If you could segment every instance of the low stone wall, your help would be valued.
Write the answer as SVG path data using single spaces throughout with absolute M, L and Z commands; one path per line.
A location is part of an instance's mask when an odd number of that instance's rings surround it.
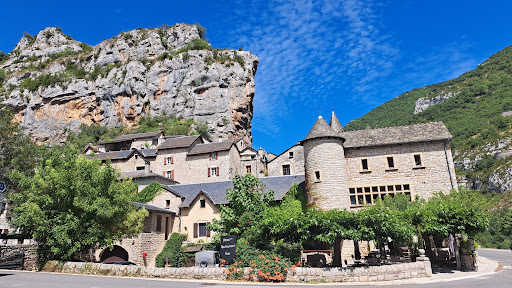
M 23 265 L 22 269 L 25 270 L 38 271 L 37 245 L 31 244 L 15 244 L 13 245 L 0 245 L 0 262 L 3 262 L 4 259 L 8 259 L 11 260 L 15 258 L 19 255 L 23 255 Z
M 287 281 L 297 282 L 302 281 L 342 282 L 359 282 L 380 281 L 384 281 L 404 279 L 424 277 L 432 277 L 431 261 L 419 261 L 417 262 L 396 264 L 390 265 L 340 268 L 336 267 L 330 268 L 317 268 L 297 267 L 294 273 L 289 273 L 287 276 Z
M 297 267 L 294 272 L 288 273 L 286 280 L 290 282 L 308 281 L 337 282 L 362 282 L 394 280 L 432 276 L 430 261 L 421 261 L 417 262 L 378 266 L 339 268 L 317 268 Z M 226 280 L 226 268 L 201 268 L 197 267 L 177 268 L 155 268 L 135 266 L 128 266 L 96 263 L 68 262 L 62 266 L 61 272 L 74 273 L 125 276 L 148 277 L 185 279 L 201 279 Z M 248 270 L 244 273 L 248 275 Z

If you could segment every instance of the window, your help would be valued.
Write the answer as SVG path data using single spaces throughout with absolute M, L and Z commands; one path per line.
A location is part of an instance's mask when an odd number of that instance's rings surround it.
M 203 237 L 210 237 L 211 235 L 210 230 L 207 230 L 206 227 L 210 222 L 203 222 L 199 223 L 194 223 L 193 226 L 193 236 L 194 238 Z
M 206 224 L 208 223 L 199 223 L 198 225 L 199 229 L 198 234 L 199 237 L 206 237 L 207 235 Z
M 321 173 L 320 171 L 316 171 L 314 172 L 315 176 L 315 182 L 320 182 L 321 180 Z
M 170 200 L 166 200 L 166 207 L 164 207 L 168 209 L 170 206 Z
M 282 171 L 283 175 L 291 175 L 290 166 L 291 165 L 283 165 L 282 167 Z
M 135 159 L 138 159 L 138 155 L 136 155 L 138 154 L 134 155 Z
M 169 165 L 174 163 L 174 157 L 172 156 L 168 157 L 166 157 L 164 163 L 164 165 Z
M 369 172 L 369 170 L 368 159 L 361 159 L 361 171 L 364 172 Z
M 246 168 L 246 172 L 247 174 L 251 174 L 252 170 L 252 167 L 249 165 L 247 165 Z
M 219 169 L 220 171 L 219 167 L 211 167 L 213 168 L 208 168 L 208 177 L 218 177 L 219 175 Z
M 201 208 L 205 208 L 206 206 L 206 201 L 203 199 L 201 199 L 200 202 L 200 206 Z
M 145 170 L 145 166 L 137 166 L 136 169 L 137 171 L 141 171 Z
M 349 191 L 351 207 L 357 207 L 365 205 L 372 205 L 376 203 L 377 199 L 384 199 L 385 196 L 388 195 L 392 197 L 397 194 L 405 194 L 409 196 L 409 201 L 411 198 L 411 193 L 410 184 L 390 184 L 388 185 L 373 186 L 361 187 L 355 187 L 349 188 Z
M 390 169 L 395 169 L 394 158 L 390 156 L 391 157 L 387 157 L 387 168 Z
M 161 215 L 157 215 L 156 220 L 156 230 L 157 232 L 161 232 L 162 231 L 161 227 L 162 229 L 161 225 L 162 227 L 162 217 Z
M 217 152 L 211 152 L 210 155 L 210 160 L 217 160 Z
M 171 171 L 166 171 L 166 173 L 165 177 L 170 179 L 174 179 L 174 170 L 169 170 Z
M 421 154 L 414 154 L 414 163 L 415 167 L 423 167 L 423 164 Z
M 289 159 L 295 158 L 294 157 L 294 153 L 293 152 L 289 152 Z

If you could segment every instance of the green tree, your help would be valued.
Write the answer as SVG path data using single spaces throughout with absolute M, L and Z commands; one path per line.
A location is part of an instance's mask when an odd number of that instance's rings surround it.
M 249 174 L 244 176 L 236 175 L 233 180 L 233 189 L 229 188 L 227 192 L 227 197 L 229 204 L 219 206 L 220 220 L 214 219 L 212 224 L 209 227 L 210 230 L 226 235 L 236 235 L 239 237 L 244 237 L 250 226 L 254 223 L 260 222 L 263 218 L 264 212 L 274 201 L 274 195 L 273 190 L 263 194 L 263 185 L 259 179 Z
M 32 176 L 35 166 L 36 159 L 38 152 L 38 146 L 32 141 L 28 135 L 24 133 L 22 127 L 17 123 L 12 121 L 13 119 L 13 111 L 6 105 L 0 104 L 0 181 L 6 183 L 8 188 L 8 192 L 14 192 L 19 190 L 15 182 L 13 182 L 9 176 L 9 172 L 15 169 L 21 171 L 25 171 L 28 176 Z
M 71 260 L 75 253 L 84 251 L 97 243 L 101 246 L 106 246 L 126 236 L 135 235 L 142 230 L 143 220 L 149 214 L 145 209 L 137 210 L 130 203 L 136 190 L 135 185 L 130 181 L 119 181 L 119 173 L 107 163 L 104 167 L 98 159 L 91 161 L 79 156 L 75 149 L 54 147 L 45 149 L 39 162 L 34 176 L 27 175 L 22 171 L 16 170 L 11 173 L 12 178 L 16 181 L 22 189 L 19 193 L 10 194 L 8 199 L 11 205 L 12 218 L 11 225 L 39 243 L 39 251 L 42 256 L 51 259 Z

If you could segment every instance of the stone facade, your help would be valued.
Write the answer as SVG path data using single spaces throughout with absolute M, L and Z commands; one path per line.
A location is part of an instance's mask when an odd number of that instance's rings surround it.
M 268 162 L 268 176 L 280 176 L 285 175 L 283 166 L 288 165 L 290 174 L 288 175 L 304 175 L 305 172 L 304 167 L 305 160 L 304 159 L 304 150 L 303 146 L 299 145 L 294 145 L 275 158 Z
M 133 171 L 140 170 L 145 168 L 145 163 L 150 161 L 150 160 L 143 157 L 136 152 L 130 157 L 126 159 L 115 159 L 111 160 L 111 166 L 123 172 L 128 171 Z
M 390 186 L 395 186 L 393 190 L 396 192 L 396 185 L 410 185 L 410 194 L 412 200 L 417 196 L 426 200 L 438 191 L 449 192 L 456 187 L 456 180 L 454 166 L 448 141 L 432 141 L 397 145 L 392 145 L 372 147 L 351 148 L 345 149 L 345 158 L 347 163 L 348 179 L 348 187 L 377 187 L 386 186 L 386 192 Z M 361 159 L 367 159 L 368 166 L 368 170 L 364 171 L 361 168 Z M 421 159 L 421 165 L 416 165 L 414 155 L 419 155 Z M 388 167 L 388 157 L 392 157 L 394 168 Z M 343 208 L 348 208 L 354 206 L 348 201 L 343 204 Z M 381 194 L 385 191 L 378 191 Z
M 0 264 L 5 263 L 4 260 L 12 260 L 17 257 L 21 254 L 23 258 L 23 265 L 22 270 L 38 271 L 38 266 L 37 245 L 33 244 L 16 244 L 14 245 L 0 245 Z

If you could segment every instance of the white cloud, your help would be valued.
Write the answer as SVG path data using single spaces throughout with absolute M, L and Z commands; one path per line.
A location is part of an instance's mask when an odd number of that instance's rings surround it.
M 301 106 L 305 109 L 316 109 L 322 105 L 332 106 L 341 101 L 365 101 L 369 104 L 375 104 L 377 95 L 373 90 L 380 79 L 389 75 L 398 52 L 393 38 L 380 32 L 379 18 L 377 11 L 380 6 L 372 1 L 349 0 L 345 1 L 301 0 L 296 1 L 278 0 L 274 1 L 242 1 L 236 4 L 235 13 L 224 19 L 224 26 L 232 27 L 226 36 L 236 43 L 233 47 L 242 46 L 261 58 L 256 77 L 255 115 L 252 126 L 268 133 L 276 133 L 279 129 L 279 121 L 292 114 L 284 108 Z M 339 98 L 340 93 L 351 96 L 347 98 Z

